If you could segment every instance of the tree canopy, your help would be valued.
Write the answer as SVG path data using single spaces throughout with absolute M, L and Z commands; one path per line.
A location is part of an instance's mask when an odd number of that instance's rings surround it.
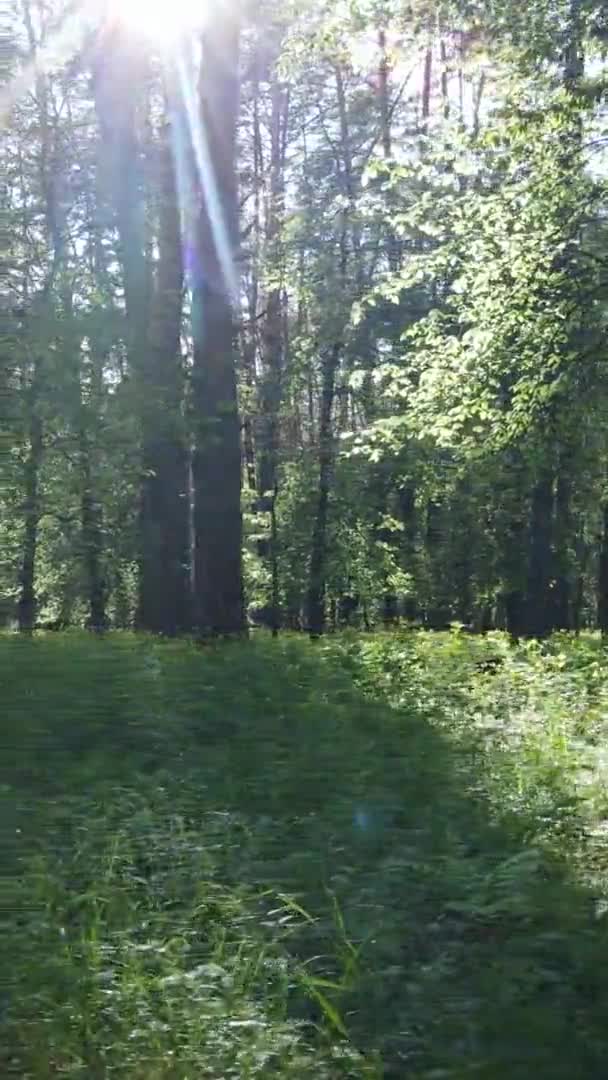
M 606 55 L 608 23 L 600 0 L 535 0 L 531 4 L 440 2 L 275 5 L 227 4 L 147 21 L 112 9 L 75 15 L 60 2 L 21 1 L 12 5 L 4 36 L 2 463 L 0 597 L 4 622 L 29 630 L 41 623 L 140 628 L 162 633 L 243 634 L 248 624 L 311 630 L 406 620 L 433 628 L 455 622 L 535 636 L 588 625 L 608 629 L 608 470 L 606 364 Z

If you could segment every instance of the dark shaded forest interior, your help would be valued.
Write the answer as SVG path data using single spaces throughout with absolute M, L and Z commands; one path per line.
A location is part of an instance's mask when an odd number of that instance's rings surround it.
M 608 980 L 608 775 L 604 748 L 608 725 L 608 11 L 605 0 L 305 0 L 300 4 L 238 0 L 10 0 L 0 23 L 2 146 L 0 337 L 0 804 L 7 913 L 0 991 L 0 1074 L 32 1080 L 62 1076 L 130 1080 L 606 1080 Z

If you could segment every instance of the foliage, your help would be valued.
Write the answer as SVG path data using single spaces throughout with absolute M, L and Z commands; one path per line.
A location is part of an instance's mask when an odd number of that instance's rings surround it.
M 447 634 L 344 635 L 315 648 L 295 636 L 203 650 L 124 635 L 100 642 L 74 634 L 43 636 L 30 643 L 3 638 L 0 651 L 7 752 L 1 766 L 7 908 L 3 1054 L 6 1075 L 42 1077 L 57 1069 L 65 1075 L 175 1076 L 399 1076 L 529 1076 L 531 1067 L 544 1078 L 601 1075 L 606 1049 L 602 1002 L 605 991 L 605 854 L 601 824 L 606 812 L 602 743 L 607 686 L 603 651 L 597 639 L 556 636 L 547 645 L 511 647 L 501 634 L 472 639 L 457 626 Z
M 606 478 L 605 291 L 605 50 L 602 7 L 592 0 L 537 0 L 528 6 L 424 2 L 407 4 L 247 8 L 242 18 L 238 155 L 240 252 L 234 321 L 242 431 L 245 586 L 249 611 L 279 609 L 285 626 L 308 626 L 312 576 L 323 622 L 374 625 L 403 615 L 440 628 L 452 619 L 529 634 L 596 623 L 606 591 L 600 571 L 608 546 L 603 514 Z M 9 422 L 2 470 L 0 586 L 6 622 L 29 611 L 36 619 L 160 629 L 193 628 L 187 595 L 177 619 L 168 617 L 172 594 L 198 588 L 190 564 L 217 523 L 199 515 L 213 477 L 196 492 L 194 443 L 207 397 L 196 393 L 210 359 L 202 344 L 194 363 L 192 304 L 195 223 L 205 198 L 187 153 L 199 123 L 171 74 L 177 60 L 195 89 L 197 56 L 169 56 L 118 25 L 112 53 L 135 73 L 118 114 L 103 62 L 108 26 L 94 26 L 78 59 L 43 52 L 63 7 L 56 1 L 39 10 L 26 3 L 10 16 L 19 58 L 7 132 L 5 211 L 10 239 L 6 334 L 0 386 Z M 548 569 L 536 591 L 532 583 L 539 560 Z M 539 604 L 548 612 L 544 628 L 533 615 Z M 228 416 L 220 399 L 213 427 Z

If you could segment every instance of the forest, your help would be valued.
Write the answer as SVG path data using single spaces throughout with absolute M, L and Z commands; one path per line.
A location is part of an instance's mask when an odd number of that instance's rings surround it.
M 608 8 L 603 0 L 149 0 L 7 0 L 0 14 L 0 271 L 0 842 L 6 894 L 0 998 L 0 1074 L 30 1080 L 60 1077 L 131 1080 L 605 1080 L 608 1049 L 608 656 Z
M 463 4 L 307 4 L 302 12 L 268 3 L 170 34 L 164 52 L 138 21 L 85 18 L 78 34 L 62 9 L 31 1 L 17 5 L 6 40 L 2 380 L 3 424 L 0 598 L 5 624 L 135 628 L 165 634 L 240 634 L 250 624 L 312 631 L 408 623 L 443 630 L 452 622 L 542 639 L 555 629 L 608 628 L 608 505 L 606 427 L 606 12 L 602 3 Z

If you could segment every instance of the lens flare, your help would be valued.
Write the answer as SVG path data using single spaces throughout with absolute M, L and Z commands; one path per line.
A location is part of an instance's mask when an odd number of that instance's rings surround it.
M 112 0 L 112 17 L 138 34 L 163 45 L 172 43 L 186 32 L 202 28 L 205 20 L 205 0 Z

